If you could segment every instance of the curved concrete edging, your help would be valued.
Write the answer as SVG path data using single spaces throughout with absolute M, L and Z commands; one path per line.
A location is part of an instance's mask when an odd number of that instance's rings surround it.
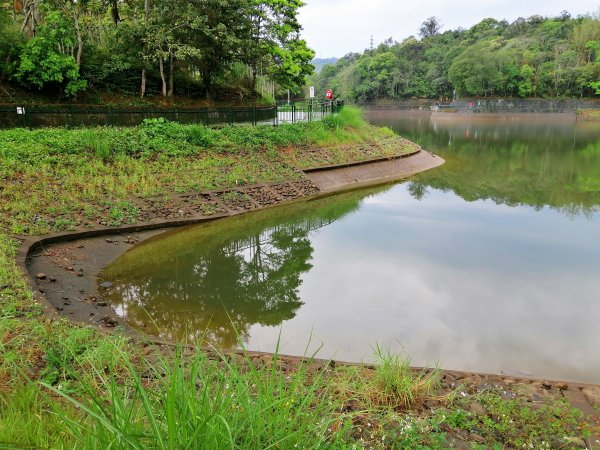
M 303 173 L 308 173 L 327 170 L 344 168 L 348 167 L 359 166 L 377 162 L 389 161 L 392 160 L 406 158 L 415 155 L 423 150 L 418 148 L 417 150 L 407 153 L 399 155 L 395 155 L 390 157 L 381 157 L 358 161 L 346 163 L 317 166 L 302 169 Z
M 190 225 L 229 217 L 298 201 L 307 201 L 349 190 L 384 184 L 402 179 L 443 164 L 443 159 L 419 148 L 412 152 L 387 158 L 378 158 L 348 163 L 307 168 L 302 171 L 308 180 L 316 186 L 318 192 L 311 195 L 300 195 L 290 200 L 283 199 L 275 204 L 257 207 L 253 209 L 229 211 L 208 216 L 203 215 L 179 219 L 156 219 L 150 222 L 112 227 L 105 227 L 69 232 L 54 233 L 42 236 L 22 238 L 16 257 L 16 263 L 26 276 L 27 282 L 36 299 L 42 305 L 44 314 L 55 317 L 60 316 L 55 307 L 43 294 L 28 268 L 27 263 L 32 253 L 49 245 L 65 242 L 98 237 L 119 235 L 125 233 L 136 233 Z M 232 190 L 248 190 L 288 184 L 292 185 L 298 181 L 283 183 L 267 183 L 220 190 L 224 192 Z M 346 171 L 351 171 L 355 174 L 363 172 L 369 174 L 360 180 L 356 178 L 348 179 Z M 374 173 L 370 168 L 390 166 L 387 172 Z M 334 187 L 322 182 L 323 177 L 337 180 Z M 419 161 L 415 164 L 411 164 L 412 159 L 419 158 L 428 154 L 428 161 Z

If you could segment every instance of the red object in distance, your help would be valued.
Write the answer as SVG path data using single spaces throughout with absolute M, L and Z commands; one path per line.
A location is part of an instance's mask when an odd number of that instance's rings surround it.
M 327 89 L 326 92 L 326 99 L 328 100 L 332 100 L 333 98 L 333 91 L 331 89 Z

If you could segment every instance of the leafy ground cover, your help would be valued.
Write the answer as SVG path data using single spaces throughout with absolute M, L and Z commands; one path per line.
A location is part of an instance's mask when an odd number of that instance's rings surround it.
M 561 400 L 560 388 L 523 384 L 523 392 L 497 384 L 451 376 L 436 370 L 411 370 L 408 359 L 376 348 L 377 365 L 371 367 L 286 359 L 277 355 L 231 354 L 128 340 L 120 335 L 105 335 L 96 329 L 77 326 L 64 319 L 44 316 L 15 261 L 16 233 L 36 234 L 83 225 L 77 208 L 88 208 L 108 221 L 136 221 L 135 196 L 166 194 L 243 182 L 276 180 L 303 176 L 296 167 L 314 164 L 317 146 L 325 148 L 319 160 L 342 162 L 411 149 L 398 139 L 395 149 L 389 132 L 376 130 L 360 122 L 357 111 L 349 110 L 324 123 L 271 128 L 209 130 L 157 121 L 136 129 L 50 130 L 0 132 L 0 151 L 2 176 L 0 238 L 0 448 L 440 448 L 463 445 L 467 448 L 581 448 L 584 438 L 596 432 L 580 412 Z M 532 388 L 544 401 L 532 404 Z
M 153 118 L 137 128 L 112 128 L 74 129 L 52 128 L 37 130 L 14 129 L 0 132 L 0 176 L 3 181 L 0 191 L 0 224 L 3 229 L 14 234 L 41 234 L 53 231 L 69 231 L 81 226 L 116 225 L 135 222 L 139 214 L 137 199 L 175 193 L 195 192 L 242 185 L 300 179 L 304 176 L 297 169 L 312 165 L 341 163 L 403 153 L 414 149 L 414 144 L 396 137 L 389 130 L 373 128 L 361 120 L 359 110 L 347 108 L 339 114 L 319 122 L 280 126 L 209 128 L 199 125 L 182 125 Z

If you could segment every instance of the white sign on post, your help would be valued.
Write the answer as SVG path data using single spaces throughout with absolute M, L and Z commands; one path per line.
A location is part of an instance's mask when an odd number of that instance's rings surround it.
M 18 115 L 22 115 L 25 114 L 25 107 L 18 107 L 16 108 L 17 112 Z
M 314 98 L 315 96 L 315 88 L 314 86 L 310 86 L 309 91 L 310 89 L 310 95 L 309 93 L 310 98 Z

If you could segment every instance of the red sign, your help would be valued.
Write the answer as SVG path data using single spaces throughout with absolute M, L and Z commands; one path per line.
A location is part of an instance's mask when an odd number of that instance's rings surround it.
M 333 98 L 333 91 L 331 89 L 327 89 L 326 92 L 326 99 L 328 100 L 332 100 Z

